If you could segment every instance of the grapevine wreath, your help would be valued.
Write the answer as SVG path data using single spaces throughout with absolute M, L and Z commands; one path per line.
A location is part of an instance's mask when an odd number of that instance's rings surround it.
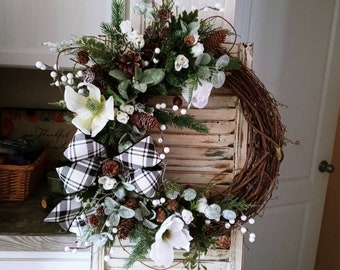
M 172 267 L 174 259 L 174 249 L 185 249 L 182 261 L 187 270 L 201 267 L 200 256 L 215 246 L 228 247 L 230 231 L 247 223 L 253 223 L 253 217 L 259 214 L 270 198 L 277 183 L 285 131 L 277 108 L 278 104 L 255 74 L 228 51 L 225 46 L 228 36 L 236 35 L 234 29 L 230 30 L 215 26 L 214 20 L 220 16 L 200 20 L 198 14 L 205 9 L 173 14 L 176 4 L 171 0 L 164 0 L 159 6 L 153 1 L 141 1 L 136 7 L 136 11 L 150 22 L 143 34 L 139 34 L 124 17 L 124 1 L 112 0 L 112 22 L 101 24 L 103 35 L 96 37 L 83 36 L 76 40 L 45 44 L 57 53 L 57 62 L 51 69 L 52 85 L 59 87 L 63 99 L 55 103 L 69 111 L 67 120 L 78 129 L 64 153 L 65 160 L 56 170 L 63 184 L 67 195 L 46 217 L 45 222 L 58 222 L 63 229 L 77 234 L 77 248 L 95 246 L 100 248 L 109 247 L 127 237 L 136 245 L 127 258 L 126 268 L 131 267 L 135 262 L 150 258 L 157 267 Z M 223 87 L 228 89 L 239 99 L 243 114 L 248 124 L 247 155 L 243 168 L 237 172 L 230 184 L 216 188 L 212 181 L 202 186 L 180 184 L 166 179 L 166 154 L 171 150 L 165 146 L 162 154 L 158 154 L 149 131 L 156 130 L 160 132 L 159 142 L 163 141 L 162 135 L 170 125 L 180 129 L 187 128 L 199 133 L 209 133 L 207 126 L 190 115 L 190 107 L 205 108 L 211 92 Z M 153 96 L 174 96 L 171 109 L 164 102 L 151 106 L 148 102 Z M 69 69 L 59 67 L 60 55 L 68 55 L 75 65 Z M 48 67 L 39 60 L 35 65 L 43 70 Z M 254 240 L 254 234 L 249 239 Z

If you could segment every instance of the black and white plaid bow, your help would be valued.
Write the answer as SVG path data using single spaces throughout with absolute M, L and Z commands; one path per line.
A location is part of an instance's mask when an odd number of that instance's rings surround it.
M 80 227 L 83 225 L 78 222 L 72 222 L 78 220 L 77 216 L 82 208 L 82 203 L 75 200 L 76 194 L 80 191 L 94 184 L 98 176 L 102 164 L 102 160 L 107 157 L 106 148 L 78 130 L 70 143 L 64 153 L 65 156 L 71 163 L 56 169 L 61 180 L 63 181 L 65 190 L 68 194 L 50 213 L 44 220 L 46 222 L 58 222 L 63 229 L 69 230 L 71 226 Z M 163 174 L 163 167 L 159 165 L 161 161 L 150 136 L 147 136 L 127 150 L 113 159 L 120 162 L 124 165 L 127 172 L 126 178 L 122 180 L 135 186 L 135 192 L 148 197 L 153 197 L 157 190 Z

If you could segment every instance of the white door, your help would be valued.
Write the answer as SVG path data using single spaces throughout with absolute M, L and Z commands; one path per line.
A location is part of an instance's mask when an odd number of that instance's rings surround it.
M 285 158 L 280 171 L 279 186 L 265 210 L 263 218 L 257 218 L 256 226 L 252 227 L 257 235 L 254 245 L 246 241 L 243 270 L 313 270 L 328 178 L 327 174 L 318 172 L 318 163 L 324 159 L 330 162 L 335 133 L 340 97 L 340 21 L 339 16 L 340 0 L 237 0 L 236 5 L 235 26 L 241 36 L 240 41 L 254 42 L 254 71 L 278 100 L 289 107 L 280 109 L 282 120 L 287 127 L 287 138 L 294 141 L 299 139 L 300 145 L 288 144 L 285 148 Z

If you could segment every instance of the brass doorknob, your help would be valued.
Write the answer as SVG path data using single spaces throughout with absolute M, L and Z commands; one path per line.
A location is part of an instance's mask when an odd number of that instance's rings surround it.
M 319 171 L 322 172 L 333 173 L 335 169 L 333 165 L 328 163 L 328 162 L 324 160 L 320 162 L 319 167 Z

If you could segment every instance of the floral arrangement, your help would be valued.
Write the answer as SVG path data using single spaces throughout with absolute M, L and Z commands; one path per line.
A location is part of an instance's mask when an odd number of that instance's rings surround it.
M 150 23 L 142 34 L 138 33 L 128 20 L 124 20 L 124 5 L 122 0 L 112 0 L 112 21 L 101 25 L 103 35 L 98 37 L 82 36 L 78 40 L 56 43 L 44 43 L 58 54 L 56 63 L 51 74 L 54 85 L 60 88 L 63 99 L 53 104 L 64 107 L 70 112 L 68 119 L 78 130 L 64 153 L 67 161 L 56 169 L 68 195 L 46 217 L 45 222 L 57 222 L 66 230 L 77 233 L 79 246 L 111 247 L 116 241 L 128 238 L 136 244 L 127 261 L 127 269 L 136 262 L 149 257 L 158 266 L 170 267 L 174 262 L 174 249 L 184 249 L 183 262 L 186 269 L 201 268 L 200 256 L 214 246 L 229 247 L 228 234 L 231 228 L 246 221 L 251 224 L 255 221 L 244 214 L 250 205 L 236 197 L 226 197 L 216 200 L 210 193 L 211 186 L 185 186 L 166 180 L 166 154 L 171 150 L 165 146 L 161 154 L 157 154 L 150 132 L 158 129 L 162 135 L 169 124 L 177 128 L 189 128 L 201 133 L 208 133 L 208 128 L 188 113 L 189 107 L 204 108 L 208 101 L 212 89 L 222 87 L 228 75 L 241 66 L 239 60 L 228 55 L 226 49 L 221 46 L 229 35 L 235 34 L 228 30 L 216 27 L 213 20 L 199 19 L 199 10 L 173 15 L 174 1 L 163 0 L 161 5 L 145 0 L 137 6 L 138 12 L 149 19 Z M 156 96 L 164 96 L 174 94 L 173 105 L 170 109 L 163 102 L 152 106 L 147 101 Z M 59 66 L 60 55 L 68 55 L 74 63 L 74 68 L 62 70 Z M 39 60 L 35 65 L 43 70 L 48 67 Z M 251 233 L 250 241 L 255 241 L 255 235 Z M 159 142 L 164 141 L 160 135 Z

